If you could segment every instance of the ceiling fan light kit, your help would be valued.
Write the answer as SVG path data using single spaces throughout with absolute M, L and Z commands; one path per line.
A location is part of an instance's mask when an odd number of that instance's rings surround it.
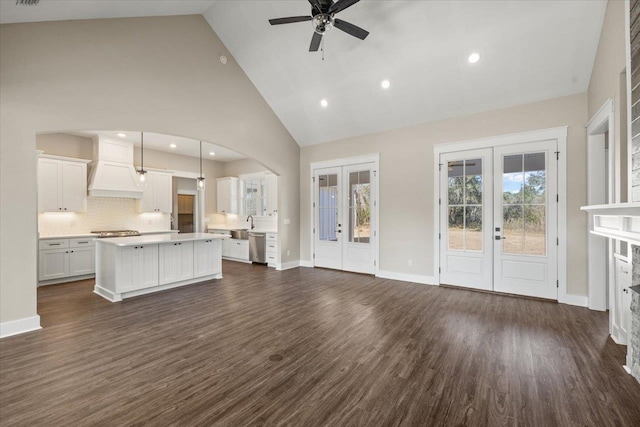
M 369 32 L 351 23 L 335 18 L 335 15 L 358 2 L 360 0 L 339 0 L 335 2 L 332 0 L 307 0 L 311 5 L 311 16 L 299 16 L 271 19 L 269 21 L 271 25 L 277 25 L 308 21 L 312 21 L 314 31 L 309 50 L 311 52 L 316 52 L 320 47 L 324 33 L 334 27 L 350 35 L 363 40 L 369 35 Z

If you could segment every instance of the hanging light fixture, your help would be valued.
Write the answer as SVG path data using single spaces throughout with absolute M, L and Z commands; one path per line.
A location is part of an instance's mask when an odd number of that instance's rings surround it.
M 146 179 L 145 173 L 146 175 L 147 171 L 144 170 L 144 135 L 142 131 L 141 134 L 141 166 L 139 172 L 138 170 L 138 175 L 139 181 L 141 185 L 145 183 Z
M 205 178 L 203 177 L 202 170 L 202 141 L 200 141 L 200 150 L 199 154 L 200 166 L 200 175 L 197 179 L 197 186 L 199 190 L 204 190 L 205 186 Z

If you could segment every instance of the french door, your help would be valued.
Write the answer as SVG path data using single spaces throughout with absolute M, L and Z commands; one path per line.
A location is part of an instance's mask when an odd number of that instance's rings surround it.
M 314 266 L 371 274 L 375 273 L 375 259 L 374 240 L 377 236 L 373 226 L 375 212 L 373 208 L 375 192 L 375 163 L 364 163 L 353 165 L 318 169 L 314 170 Z
M 516 144 L 483 149 L 442 154 L 440 158 L 441 167 L 440 180 L 441 225 L 440 235 L 441 283 L 557 300 L 557 225 L 558 219 L 556 141 L 541 141 L 532 143 Z

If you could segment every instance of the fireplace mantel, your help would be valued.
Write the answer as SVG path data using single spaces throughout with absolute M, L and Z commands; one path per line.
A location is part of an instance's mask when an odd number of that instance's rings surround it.
M 632 203 L 622 203 L 599 205 L 585 206 L 580 209 L 588 212 L 593 215 L 593 220 L 590 226 L 590 233 L 605 237 L 627 242 L 633 245 L 640 245 L 640 202 L 634 202 Z

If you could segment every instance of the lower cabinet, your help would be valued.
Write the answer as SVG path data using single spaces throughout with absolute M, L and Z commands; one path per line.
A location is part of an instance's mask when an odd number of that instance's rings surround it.
M 214 274 L 221 273 L 222 269 L 221 260 L 221 242 L 228 242 L 228 239 L 220 240 L 215 240 L 211 240 L 197 241 L 193 242 L 193 255 L 194 253 L 193 274 L 194 278 L 212 275 Z
M 158 244 L 132 246 L 119 248 L 119 258 L 118 262 L 119 266 L 117 273 L 117 292 L 122 293 L 156 286 L 159 284 L 158 275 Z
M 38 274 L 38 280 L 42 282 L 53 280 L 57 280 L 77 276 L 90 275 L 95 273 L 95 247 L 92 239 L 61 239 L 59 240 L 41 240 L 40 244 Z
M 180 242 L 161 244 L 159 246 L 159 284 L 165 284 L 188 280 L 194 277 L 194 242 Z
M 249 240 L 231 239 L 230 240 L 229 254 L 228 257 L 243 260 L 249 260 Z

